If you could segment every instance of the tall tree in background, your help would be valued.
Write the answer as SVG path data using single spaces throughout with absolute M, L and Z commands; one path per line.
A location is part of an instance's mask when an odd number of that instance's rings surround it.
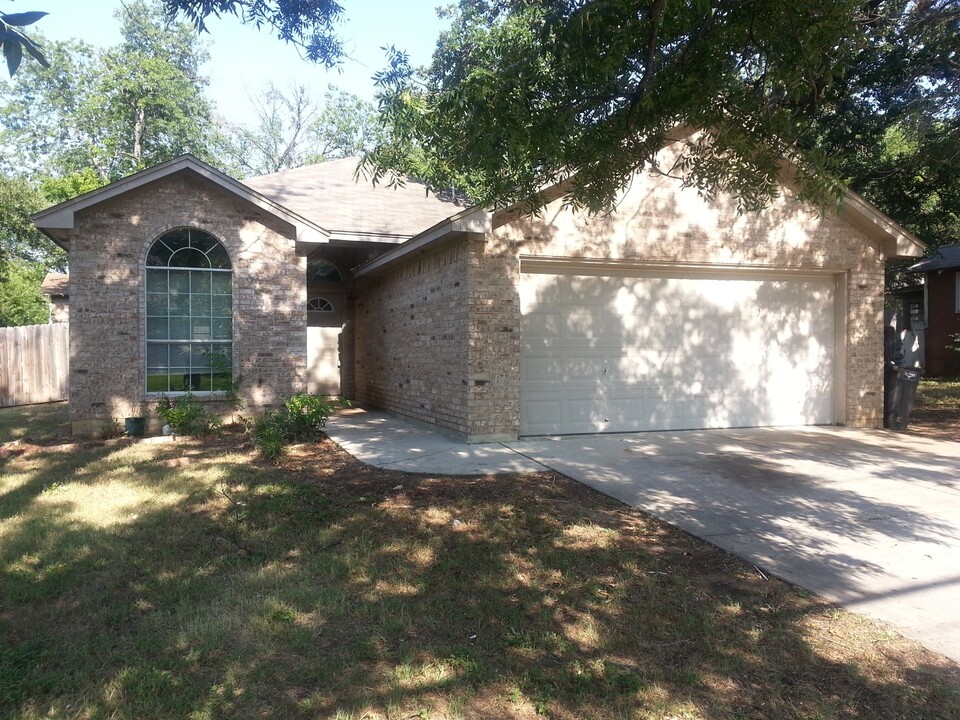
M 260 94 L 250 99 L 256 120 L 254 125 L 227 124 L 224 130 L 226 160 L 239 168 L 243 176 L 262 175 L 325 160 L 353 156 L 373 148 L 381 137 L 381 129 L 376 119 L 376 111 L 372 104 L 354 95 L 330 86 L 321 100 L 316 100 L 303 86 L 294 86 L 285 91 L 271 84 Z
M 744 209 L 760 207 L 777 192 L 782 157 L 797 162 L 799 186 L 805 197 L 820 202 L 834 201 L 840 188 L 831 178 L 854 179 L 873 175 L 830 162 L 853 146 L 859 136 L 844 130 L 845 114 L 858 112 L 870 130 L 864 170 L 881 154 L 890 120 L 886 106 L 902 99 L 906 110 L 928 79 L 896 64 L 920 61 L 945 76 L 956 76 L 956 0 L 713 0 L 708 2 L 536 0 L 462 0 L 452 12 L 452 29 L 441 37 L 429 69 L 417 73 L 401 53 L 393 52 L 388 69 L 379 75 L 381 109 L 391 137 L 367 158 L 375 179 L 390 170 L 416 175 L 441 188 L 455 182 L 479 202 L 502 205 L 522 199 L 536 203 L 541 187 L 574 176 L 572 203 L 596 211 L 610 207 L 635 170 L 651 167 L 670 174 L 707 195 L 726 190 L 738 196 Z M 686 144 L 680 161 L 671 168 L 656 168 L 655 155 L 672 129 L 681 124 L 704 131 Z M 933 126 L 927 122 L 924 138 L 930 139 Z
M 121 45 L 101 53 L 78 41 L 45 44 L 52 66 L 48 71 L 35 64 L 23 67 L 11 84 L 0 92 L 0 121 L 3 141 L 19 150 L 17 156 L 5 156 L 8 171 L 25 169 L 54 176 L 66 176 L 92 168 L 102 184 L 185 152 L 212 160 L 213 128 L 211 103 L 205 95 L 206 81 L 199 72 L 207 53 L 197 41 L 192 28 L 184 22 L 170 24 L 160 6 L 136 0 L 117 11 L 123 39 Z

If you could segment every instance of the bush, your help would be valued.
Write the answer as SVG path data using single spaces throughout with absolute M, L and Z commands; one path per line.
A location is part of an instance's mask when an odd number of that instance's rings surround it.
M 221 422 L 219 418 L 206 410 L 203 405 L 192 393 L 188 392 L 172 401 L 166 397 L 162 397 L 157 406 L 157 412 L 176 434 L 187 435 L 211 435 L 219 429 Z
M 281 456 L 286 446 L 293 443 L 311 440 L 319 436 L 325 426 L 327 420 L 336 407 L 345 405 L 344 401 L 316 395 L 299 394 L 284 399 L 282 407 L 266 412 L 254 421 L 251 432 L 253 445 L 266 460 L 275 460 Z

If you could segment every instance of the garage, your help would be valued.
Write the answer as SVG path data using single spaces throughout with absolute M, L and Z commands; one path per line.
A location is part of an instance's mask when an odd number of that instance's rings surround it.
M 838 283 L 837 274 L 745 269 L 624 266 L 623 262 L 550 261 L 527 258 L 521 260 L 520 298 L 522 319 L 520 432 L 529 435 L 831 424 L 844 421 L 838 416 L 837 341 Z

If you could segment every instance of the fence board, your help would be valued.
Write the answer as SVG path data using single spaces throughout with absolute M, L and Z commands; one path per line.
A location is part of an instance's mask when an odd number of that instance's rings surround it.
M 57 401 L 68 399 L 69 339 L 68 323 L 53 323 L 55 324 L 0 328 L 0 407 Z

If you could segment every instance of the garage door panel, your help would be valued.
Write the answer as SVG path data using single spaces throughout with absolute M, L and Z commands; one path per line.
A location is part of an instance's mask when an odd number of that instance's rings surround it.
M 578 277 L 527 273 L 522 276 L 521 433 L 529 434 L 833 423 L 834 278 L 758 279 L 734 273 L 724 278 Z

